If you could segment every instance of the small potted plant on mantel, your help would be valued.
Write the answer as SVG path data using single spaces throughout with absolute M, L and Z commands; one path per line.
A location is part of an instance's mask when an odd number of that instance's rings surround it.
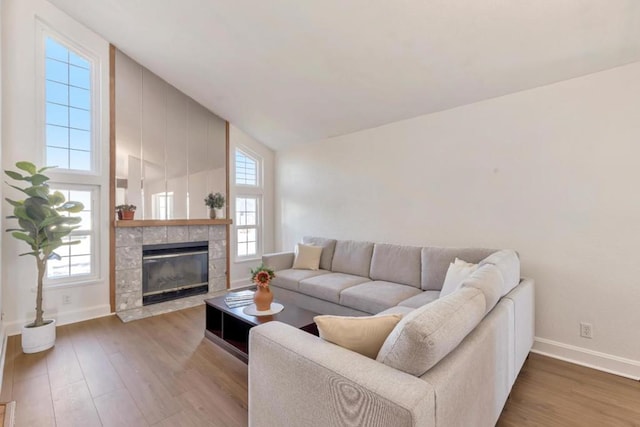
M 14 180 L 27 182 L 28 186 L 23 187 L 8 184 L 28 196 L 23 200 L 14 200 L 6 198 L 7 202 L 13 206 L 13 215 L 7 216 L 7 219 L 17 219 L 19 228 L 6 229 L 16 239 L 26 242 L 32 250 L 19 255 L 31 255 L 35 257 L 37 268 L 36 313 L 35 321 L 22 327 L 22 348 L 25 353 L 33 353 L 45 350 L 52 347 L 55 343 L 56 335 L 56 324 L 55 319 L 43 319 L 43 281 L 47 268 L 47 261 L 51 259 L 61 260 L 60 256 L 53 251 L 62 246 L 80 243 L 79 241 L 67 241 L 63 240 L 72 230 L 76 229 L 81 221 L 81 217 L 73 217 L 68 214 L 81 212 L 84 207 L 81 202 L 66 201 L 64 196 L 59 190 L 51 194 L 47 182 L 49 178 L 41 173 L 51 167 L 45 167 L 37 169 L 35 165 L 29 162 L 17 162 L 16 167 L 25 173 L 8 170 L 4 172 Z
M 205 205 L 209 207 L 209 215 L 210 219 L 223 218 L 222 209 L 225 202 L 225 197 L 220 193 L 218 192 L 214 194 L 210 192 L 204 200 Z
M 117 216 L 119 220 L 133 220 L 135 215 L 136 207 L 135 205 L 131 204 L 120 204 L 122 205 L 118 205 L 115 207 L 117 214 Z

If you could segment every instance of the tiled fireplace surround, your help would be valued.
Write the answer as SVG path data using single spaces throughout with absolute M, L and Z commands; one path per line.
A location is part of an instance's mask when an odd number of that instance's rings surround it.
M 116 313 L 124 322 L 154 315 L 177 310 L 201 304 L 203 300 L 226 289 L 226 253 L 227 238 L 225 225 L 170 225 L 166 226 L 118 227 L 115 231 L 115 303 Z M 169 243 L 208 241 L 209 245 L 208 253 L 209 261 L 209 293 L 205 295 L 198 295 L 146 306 L 142 306 L 142 245 Z

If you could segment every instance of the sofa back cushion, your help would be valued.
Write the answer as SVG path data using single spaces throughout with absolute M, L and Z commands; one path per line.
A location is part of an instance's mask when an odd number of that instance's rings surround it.
M 483 292 L 485 299 L 485 315 L 492 310 L 502 296 L 502 294 L 504 287 L 504 282 L 502 274 L 498 268 L 492 264 L 483 264 L 468 277 L 462 281 L 461 288 L 475 288 Z
M 500 296 L 503 296 L 510 292 L 513 288 L 519 284 L 520 280 L 520 260 L 516 251 L 508 249 L 495 252 L 484 259 L 480 262 L 480 266 L 488 264 L 492 264 L 496 266 L 502 275 L 503 279 L 503 288 Z
M 421 286 L 423 290 L 432 290 L 441 291 L 450 263 L 454 262 L 456 257 L 468 263 L 476 264 L 496 251 L 494 249 L 474 248 L 455 248 L 423 247 L 421 254 L 422 263 L 421 282 Z
M 408 285 L 420 289 L 421 285 L 421 248 L 415 247 L 376 243 L 374 246 L 369 277 L 373 280 L 385 281 Z
M 340 240 L 336 242 L 331 269 L 332 271 L 366 277 L 368 277 L 369 274 L 374 244 L 370 242 L 362 242 L 354 241 Z
M 408 314 L 399 322 L 385 341 L 378 354 L 376 360 L 401 371 L 417 376 L 421 376 L 459 345 L 462 340 L 476 327 L 485 315 L 485 298 L 483 292 L 476 288 L 465 287 L 445 297 L 419 308 Z
M 319 268 L 325 270 L 331 270 L 332 261 L 334 254 L 336 243 L 336 239 L 329 239 L 320 237 L 304 236 L 302 240 L 302 244 L 318 246 L 322 247 L 322 252 L 320 260 Z

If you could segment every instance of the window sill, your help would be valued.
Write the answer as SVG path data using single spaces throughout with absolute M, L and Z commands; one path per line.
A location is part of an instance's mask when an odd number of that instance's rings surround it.
M 250 263 L 251 262 L 261 261 L 262 260 L 261 256 L 257 256 L 259 257 L 246 258 L 236 259 L 234 260 L 234 264 Z
M 104 283 L 104 280 L 100 278 L 91 278 L 85 280 L 69 282 L 49 283 L 45 283 L 43 289 L 45 291 L 51 291 L 60 289 L 64 289 L 77 287 L 81 287 L 92 286 Z

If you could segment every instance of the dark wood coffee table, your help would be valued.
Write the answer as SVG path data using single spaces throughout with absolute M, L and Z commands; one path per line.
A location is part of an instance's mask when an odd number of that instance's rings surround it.
M 318 314 L 291 304 L 284 304 L 284 309 L 278 314 L 266 316 L 252 316 L 244 313 L 244 307 L 229 308 L 224 301 L 225 295 L 205 300 L 206 306 L 206 323 L 205 336 L 212 341 L 225 349 L 246 363 L 248 362 L 248 346 L 249 330 L 253 327 L 270 321 L 277 320 L 318 336 L 318 331 L 313 319 Z

